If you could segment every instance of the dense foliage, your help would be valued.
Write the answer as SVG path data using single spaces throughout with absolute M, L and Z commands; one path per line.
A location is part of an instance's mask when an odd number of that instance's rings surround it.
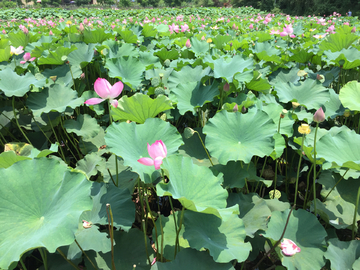
M 226 8 L 125 10 L 51 9 L 27 10 L 0 10 L 0 269 L 135 269 L 258 269 L 325 270 L 360 269 L 359 219 L 360 179 L 360 67 L 359 24 L 356 18 L 342 16 L 335 12 L 330 17 L 314 16 L 306 17 L 264 13 L 252 8 Z

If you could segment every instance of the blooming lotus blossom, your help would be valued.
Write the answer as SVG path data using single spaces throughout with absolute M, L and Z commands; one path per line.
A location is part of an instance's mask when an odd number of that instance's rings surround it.
M 270 33 L 271 35 L 276 34 L 280 34 L 280 31 L 279 30 L 271 29 Z
M 95 92 L 102 98 L 91 98 L 85 101 L 85 104 L 92 105 L 98 104 L 102 102 L 107 99 L 108 99 L 112 106 L 116 108 L 117 108 L 118 104 L 118 100 L 114 99 L 120 95 L 122 91 L 124 86 L 122 82 L 120 81 L 116 83 L 112 86 L 111 85 L 107 80 L 102 78 L 98 78 L 95 82 L 94 84 L 94 88 Z
M 83 224 L 83 227 L 86 229 L 91 228 L 92 224 L 91 222 L 87 222 L 86 220 L 82 220 Z
M 251 29 L 255 28 L 254 27 L 253 24 L 250 24 L 249 27 Z
M 181 32 L 190 31 L 189 27 L 186 23 L 183 25 L 181 25 Z
M 29 53 L 25 53 L 23 57 L 24 61 L 20 61 L 20 64 L 24 64 L 29 61 L 30 62 L 34 61 L 36 58 L 37 57 L 31 57 L 31 54 Z
M 322 35 L 315 35 L 312 37 L 319 39 L 323 38 L 328 34 L 326 33 Z
M 173 31 L 176 31 L 174 32 L 179 33 L 179 26 L 174 24 L 174 23 L 171 25 L 169 25 L 169 30 L 172 35 Z
M 282 244 L 281 242 L 281 247 L 282 253 L 286 256 L 292 256 L 301 251 L 301 250 L 292 240 L 284 238 Z
M 24 52 L 23 47 L 24 46 L 18 46 L 20 47 L 16 48 L 12 46 L 10 46 L 11 51 L 11 55 L 12 54 L 18 55 Z
M 293 29 L 291 24 L 288 24 L 290 25 L 285 25 L 287 26 L 283 27 L 283 32 L 280 33 L 280 36 L 285 37 L 283 36 L 288 36 L 288 34 L 291 38 L 292 37 Z
M 167 149 L 165 145 L 162 141 L 163 140 L 157 140 L 156 142 L 151 145 L 147 144 L 147 146 L 148 152 L 151 158 L 146 157 L 138 159 L 137 161 L 142 164 L 148 166 L 154 166 L 156 170 L 160 169 L 160 165 L 162 164 L 162 160 L 166 157 L 167 153 Z

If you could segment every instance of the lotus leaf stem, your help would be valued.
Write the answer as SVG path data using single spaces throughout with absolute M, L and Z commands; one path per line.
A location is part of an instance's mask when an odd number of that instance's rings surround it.
M 22 266 L 23 270 L 27 270 L 26 266 L 23 261 L 22 258 L 20 258 L 20 262 Z
M 359 202 L 360 194 L 360 186 L 358 189 L 356 200 L 354 215 L 353 219 L 352 230 L 352 239 L 355 240 L 355 236 L 356 234 L 355 235 L 356 224 L 355 226 L 356 222 L 356 219 L 358 211 Z
M 184 211 L 185 207 L 182 207 L 180 220 L 179 221 L 178 229 L 176 233 L 176 243 L 178 243 L 179 250 L 180 252 L 179 237 L 180 231 L 181 231 L 184 214 Z M 175 257 L 177 253 L 177 248 L 175 245 Z
M 63 120 L 61 116 L 60 118 L 60 124 L 63 129 L 65 134 L 70 142 L 76 150 L 79 157 L 81 160 L 83 157 L 83 156 L 78 149 L 73 141 L 73 139 L 72 141 L 69 135 L 65 129 L 63 125 Z
M 277 186 L 277 176 L 278 162 L 278 158 L 276 158 L 275 161 L 275 168 L 274 183 L 274 187 L 272 199 L 275 199 L 275 194 Z M 278 132 L 281 136 L 280 131 L 280 126 L 282 117 L 280 115 L 278 125 Z
M 39 248 L 38 249 L 40 254 L 42 258 L 42 261 L 44 265 L 44 269 L 47 270 L 48 270 L 47 258 L 47 254 L 45 249 Z
M 58 248 L 57 249 L 58 253 L 71 265 L 75 268 L 75 269 L 80 270 L 78 266 L 76 266 L 73 262 L 68 259 L 67 258 L 63 252 Z
M 13 96 L 12 103 L 13 111 L 15 120 L 18 127 L 20 131 L 23 135 L 27 141 L 30 145 L 32 144 L 30 140 L 28 138 L 25 133 L 20 126 L 16 116 L 18 115 L 16 115 L 15 106 L 15 96 Z
M 303 209 L 305 209 L 307 202 L 308 193 L 310 180 L 310 174 L 314 166 L 314 164 L 311 165 L 313 166 L 311 166 L 307 176 L 307 182 L 305 195 L 304 200 Z
M 301 151 L 298 165 L 296 181 L 295 186 L 295 192 L 294 205 L 296 205 L 297 198 L 298 192 L 298 184 L 300 169 L 303 153 L 303 148 L 305 136 L 305 134 L 302 135 Z
M 92 261 L 85 252 L 80 245 L 76 239 L 75 238 L 75 242 L 79 248 L 82 252 L 83 254 L 88 260 L 92 265 L 94 269 L 98 270 L 98 269 Z
M 349 167 L 340 179 L 332 188 L 326 196 L 323 201 L 327 201 L 326 200 L 330 194 L 334 189 L 340 182 L 344 177 L 347 172 L 348 172 L 350 168 Z
M 49 116 L 49 114 L 47 115 L 48 117 L 48 119 L 53 132 L 57 142 L 60 143 L 60 142 L 57 136 L 53 126 L 51 122 L 51 120 Z M 62 157 L 64 161 L 65 163 L 66 161 L 66 159 L 62 150 L 62 149 L 61 145 L 59 148 L 60 154 Z
M 194 129 L 195 134 L 196 132 L 198 136 L 205 151 L 209 159 L 211 164 L 212 164 L 213 167 L 214 165 L 208 152 L 208 151 L 205 146 L 202 139 L 201 138 L 200 133 L 195 130 Z
M 158 235 L 157 228 L 154 216 L 153 215 L 149 204 L 148 199 L 145 200 L 147 208 L 149 213 L 154 226 L 155 232 L 155 239 L 157 239 Z M 157 246 L 156 253 L 158 253 L 158 244 L 156 240 Z
M 313 180 L 313 194 L 314 208 L 314 212 L 315 216 L 317 215 L 316 198 L 316 175 L 317 177 L 316 168 L 316 145 L 317 131 L 319 126 L 319 122 L 317 122 L 316 125 L 315 133 L 314 138 L 314 159 L 313 164 L 314 166 L 313 171 L 314 175 Z
M 108 204 L 106 204 L 106 209 L 108 218 L 109 230 L 110 237 L 111 243 L 111 250 L 112 266 L 112 270 L 116 270 L 114 259 L 114 240 L 113 223 L 113 216 L 111 208 L 111 206 L 108 202 Z
M 146 220 L 142 219 L 142 225 L 144 233 L 144 237 L 145 249 L 149 265 L 150 267 L 151 265 L 151 261 L 149 255 L 147 244 L 146 226 L 145 221 Z

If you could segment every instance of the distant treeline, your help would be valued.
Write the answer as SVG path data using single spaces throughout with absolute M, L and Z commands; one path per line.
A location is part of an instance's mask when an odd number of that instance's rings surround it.
M 280 12 L 292 15 L 297 15 L 299 16 L 316 14 L 314 15 L 321 16 L 325 15 L 327 16 L 335 12 L 339 13 L 344 16 L 349 10 L 352 12 L 352 16 L 360 16 L 360 1 L 352 0 L 231 0 L 231 4 L 235 7 L 242 6 L 251 6 L 265 11 L 273 11 Z

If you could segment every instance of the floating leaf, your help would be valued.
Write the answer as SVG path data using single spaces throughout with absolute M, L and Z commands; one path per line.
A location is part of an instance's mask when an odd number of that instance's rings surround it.
M 340 89 L 339 98 L 344 107 L 348 108 L 348 109 L 356 111 L 360 111 L 360 83 L 356 81 L 352 81 L 350 82 L 349 82 Z
M 354 269 L 359 269 L 354 265 L 356 261 L 360 256 L 360 242 L 355 240 L 347 242 L 341 241 L 337 238 L 333 238 L 328 240 L 329 245 L 327 251 L 324 256 L 331 262 L 331 269 L 335 270 Z

